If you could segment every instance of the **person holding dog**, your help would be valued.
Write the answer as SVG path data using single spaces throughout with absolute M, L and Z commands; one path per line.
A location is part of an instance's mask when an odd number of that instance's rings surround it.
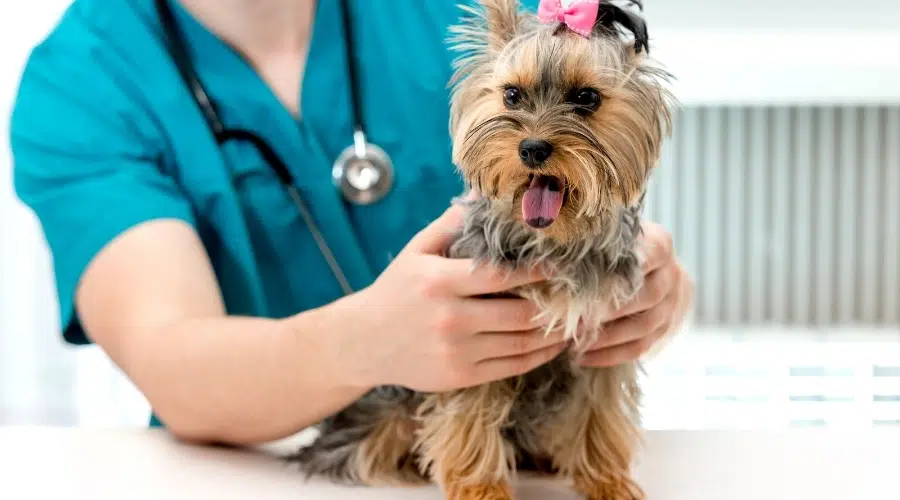
M 463 188 L 450 159 L 446 86 L 453 64 L 443 42 L 446 30 L 461 14 L 454 2 L 393 1 L 389 9 L 366 1 L 310 0 L 75 0 L 53 31 L 32 52 L 20 84 L 11 124 L 15 190 L 39 219 L 53 257 L 62 333 L 70 344 L 98 344 L 146 396 L 154 411 L 152 423 L 187 441 L 251 445 L 286 437 L 340 410 L 376 385 L 393 384 L 431 391 L 473 385 L 522 373 L 549 361 L 565 347 L 560 336 L 545 336 L 529 302 L 519 299 L 481 297 L 542 279 L 538 273 L 516 272 L 509 276 L 486 265 L 471 273 L 471 261 L 442 257 L 450 234 L 462 223 L 462 208 L 446 206 Z M 603 338 L 584 361 L 601 367 L 637 359 L 679 327 L 692 300 L 692 282 L 677 258 L 667 230 L 645 221 L 646 284 L 637 298 L 609 317 Z

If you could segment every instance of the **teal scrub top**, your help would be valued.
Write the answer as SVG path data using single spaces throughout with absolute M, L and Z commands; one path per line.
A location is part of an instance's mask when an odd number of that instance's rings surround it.
M 113 238 L 137 224 L 160 218 L 182 219 L 197 230 L 211 259 L 230 315 L 285 317 L 329 303 L 343 294 L 287 192 L 253 146 L 233 141 L 219 148 L 166 50 L 152 0 L 75 0 L 46 38 L 33 51 L 24 70 L 11 121 L 15 190 L 38 217 L 53 257 L 62 334 L 72 344 L 89 344 L 73 306 L 74 290 L 86 265 Z M 267 140 L 285 162 L 354 289 L 369 285 L 416 232 L 440 214 L 463 187 L 452 161 L 448 129 L 449 81 L 455 55 L 446 42 L 447 30 L 463 14 L 455 0 L 349 0 L 361 84 L 358 93 L 370 139 L 391 155 L 396 171 L 394 188 L 386 198 L 371 206 L 346 206 L 329 176 L 333 161 L 352 141 L 351 103 L 339 0 L 318 0 L 310 49 L 303 79 L 300 120 L 289 113 L 243 58 L 174 2 L 176 15 L 198 73 L 218 106 L 226 126 L 249 129 Z

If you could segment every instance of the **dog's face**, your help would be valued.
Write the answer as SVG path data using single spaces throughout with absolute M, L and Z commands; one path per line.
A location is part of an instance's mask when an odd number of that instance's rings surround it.
M 578 34 L 559 23 L 543 24 L 535 14 L 521 12 L 517 0 L 481 0 L 482 9 L 470 11 L 477 17 L 455 29 L 456 47 L 466 53 L 458 62 L 452 105 L 451 133 L 454 141 L 454 160 L 467 183 L 482 195 L 498 201 L 511 218 L 560 242 L 570 241 L 597 226 L 597 218 L 618 213 L 620 208 L 640 202 L 650 170 L 657 163 L 661 143 L 670 126 L 671 96 L 665 86 L 667 73 L 651 66 L 647 57 L 647 33 L 642 18 L 605 0 L 599 3 L 597 20 L 589 37 Z

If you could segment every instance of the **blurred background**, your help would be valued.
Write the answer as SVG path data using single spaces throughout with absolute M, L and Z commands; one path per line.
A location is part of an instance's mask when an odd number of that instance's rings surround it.
M 827 1 L 797 0 L 646 0 L 653 54 L 677 76 L 676 92 L 684 103 L 651 190 L 647 215 L 673 232 L 677 250 L 698 285 L 696 307 L 688 324 L 666 349 L 648 364 L 645 379 L 647 428 L 658 429 L 833 427 L 858 428 L 900 424 L 900 50 L 900 4 L 886 0 Z M 102 426 L 145 426 L 150 408 L 99 349 L 64 346 L 59 335 L 50 261 L 37 221 L 16 199 L 11 186 L 8 147 L 8 115 L 24 60 L 70 2 L 66 0 L 34 0 L 0 4 L 0 116 L 0 338 L 0 425 L 31 424 Z

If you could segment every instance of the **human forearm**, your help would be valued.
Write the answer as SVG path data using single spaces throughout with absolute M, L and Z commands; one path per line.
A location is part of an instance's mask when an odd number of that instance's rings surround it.
M 470 298 L 497 293 L 541 279 L 537 272 L 510 273 L 484 267 L 473 273 L 473 262 L 438 256 L 462 220 L 459 208 L 448 211 L 417 236 L 371 286 L 329 305 L 282 320 L 226 317 L 227 309 L 203 245 L 193 228 L 178 221 L 162 220 L 136 226 L 108 245 L 85 271 L 76 295 L 78 318 L 91 339 L 103 348 L 145 395 L 158 416 L 176 436 L 193 441 L 253 445 L 289 436 L 352 403 L 376 385 L 399 385 L 425 391 L 449 390 L 523 373 L 553 358 L 563 346 L 562 341 L 535 329 L 534 307 L 525 300 L 485 300 Z
M 328 340 L 322 336 L 330 311 L 325 308 L 282 320 L 234 317 L 187 320 L 147 333 L 129 343 L 131 347 L 116 353 L 117 360 L 148 399 L 159 417 L 173 434 L 187 440 L 249 445 L 286 437 L 341 409 L 365 393 L 366 388 L 344 380 L 339 359 L 323 343 Z
M 332 333 L 345 330 L 334 320 L 348 315 L 334 313 L 334 304 L 281 320 L 225 316 L 227 311 L 213 268 L 198 234 L 191 226 L 177 220 L 161 219 L 141 224 L 120 235 L 100 252 L 85 271 L 76 294 L 78 317 L 90 339 L 102 347 L 140 389 L 171 433 L 187 440 L 252 445 L 289 436 L 345 406 L 366 392 L 365 384 L 348 380 L 342 351 L 331 346 L 345 338 Z

